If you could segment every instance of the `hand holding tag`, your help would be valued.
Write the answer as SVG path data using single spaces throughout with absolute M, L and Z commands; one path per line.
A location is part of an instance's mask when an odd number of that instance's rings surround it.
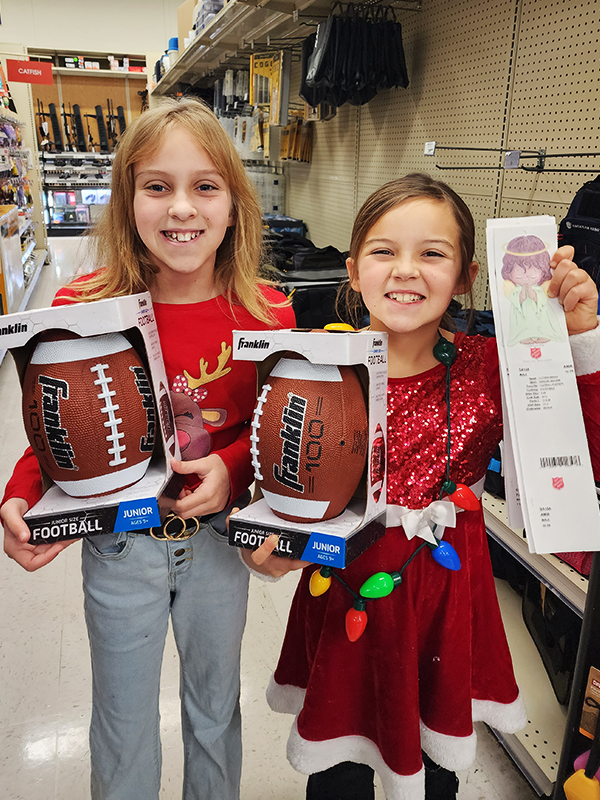
M 550 264 L 553 274 L 552 278 L 548 287 L 548 296 L 558 298 L 565 311 L 565 318 L 569 335 L 581 333 L 597 328 L 598 298 L 598 291 L 593 281 L 588 273 L 581 269 L 572 261 L 574 250 L 572 246 L 567 245 L 558 249 L 552 257 Z

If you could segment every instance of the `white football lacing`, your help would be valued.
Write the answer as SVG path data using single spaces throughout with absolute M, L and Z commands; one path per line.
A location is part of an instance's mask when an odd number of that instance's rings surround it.
M 264 480 L 260 471 L 261 467 L 259 459 L 259 451 L 256 445 L 259 443 L 258 431 L 261 427 L 260 422 L 260 418 L 263 413 L 262 408 L 267 398 L 268 393 L 272 387 L 268 384 L 264 384 L 262 388 L 262 393 L 257 399 L 257 403 L 254 411 L 254 415 L 251 424 L 252 431 L 250 438 L 252 445 L 250 449 L 252 456 L 252 465 L 255 470 L 254 474 L 256 480 Z
M 99 378 L 93 383 L 100 387 L 101 391 L 97 396 L 99 400 L 105 401 L 105 405 L 101 409 L 101 413 L 108 415 L 108 419 L 104 422 L 104 426 L 110 429 L 110 434 L 106 436 L 106 441 L 111 445 L 107 452 L 114 457 L 109 463 L 109 466 L 116 466 L 126 463 L 127 459 L 122 454 L 126 448 L 126 444 L 121 444 L 119 440 L 123 438 L 125 434 L 118 431 L 118 425 L 122 423 L 122 418 L 116 416 L 116 412 L 119 408 L 118 404 L 113 403 L 112 398 L 117 392 L 109 390 L 109 384 L 113 381 L 112 377 L 106 375 L 104 371 L 108 368 L 108 364 L 97 364 L 89 369 L 92 372 L 96 372 Z

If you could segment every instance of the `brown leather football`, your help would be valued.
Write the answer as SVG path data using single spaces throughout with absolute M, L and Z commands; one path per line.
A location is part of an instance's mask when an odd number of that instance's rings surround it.
M 343 512 L 356 490 L 364 471 L 368 445 L 368 420 L 363 388 L 354 367 L 316 364 L 294 356 L 281 358 L 265 382 L 254 413 L 251 440 L 255 474 L 265 500 L 276 515 L 290 521 L 307 523 L 330 519 Z
M 153 452 L 157 424 L 155 404 L 150 380 L 140 357 L 124 335 L 117 332 L 82 338 L 68 331 L 53 330 L 41 335 L 26 370 L 23 383 L 23 415 L 26 432 L 33 450 L 45 472 L 64 492 L 75 497 L 92 497 L 108 494 L 132 485 L 144 476 Z

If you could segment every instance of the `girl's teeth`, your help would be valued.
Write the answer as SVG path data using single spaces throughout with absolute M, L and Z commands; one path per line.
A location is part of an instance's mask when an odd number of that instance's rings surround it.
M 415 302 L 419 301 L 423 299 L 421 295 L 416 294 L 400 293 L 390 293 L 389 296 L 392 299 L 401 302 Z
M 198 237 L 198 232 L 183 232 L 165 231 L 166 236 L 174 241 L 185 242 L 189 241 Z

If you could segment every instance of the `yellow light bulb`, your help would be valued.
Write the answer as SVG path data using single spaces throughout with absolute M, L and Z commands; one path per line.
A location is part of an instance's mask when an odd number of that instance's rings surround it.
M 311 576 L 309 584 L 309 590 L 312 596 L 316 597 L 322 595 L 329 589 L 331 582 L 331 576 L 327 577 L 323 577 L 320 572 L 320 570 L 316 570 Z
M 346 323 L 329 323 L 324 326 L 324 330 L 331 332 L 356 332 L 354 327 Z

